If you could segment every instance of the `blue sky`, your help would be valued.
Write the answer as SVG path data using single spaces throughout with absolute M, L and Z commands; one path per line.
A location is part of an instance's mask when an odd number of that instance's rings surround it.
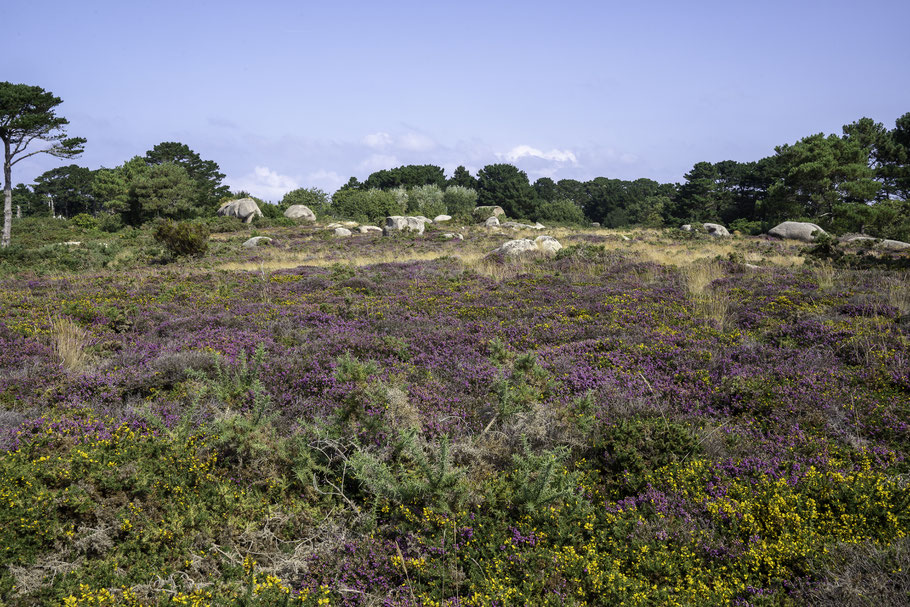
M 371 171 L 412 163 L 433 163 L 451 171 L 461 163 L 473 171 L 493 162 L 511 162 L 536 177 L 589 179 L 598 176 L 679 182 L 696 161 L 751 160 L 773 154 L 774 147 L 814 133 L 840 133 L 841 127 L 866 115 L 892 128 L 896 118 L 910 110 L 910 3 L 905 0 L 720 2 L 423 2 L 155 1 L 9 2 L 2 12 L 6 32 L 0 51 L 0 79 L 40 86 L 64 99 L 58 112 L 72 121 L 68 132 L 88 138 L 85 154 L 76 162 L 91 168 L 115 166 L 163 141 L 179 141 L 219 164 L 230 185 L 274 201 L 294 187 L 318 186 L 331 192 L 353 175 L 363 180 Z M 15 167 L 14 182 L 26 182 L 62 161 L 40 155 Z

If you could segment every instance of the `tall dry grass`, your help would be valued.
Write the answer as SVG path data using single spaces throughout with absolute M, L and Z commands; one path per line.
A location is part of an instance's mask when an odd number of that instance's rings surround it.
M 82 371 L 90 361 L 90 357 L 86 349 L 89 344 L 89 334 L 70 319 L 60 316 L 51 317 L 50 324 L 51 337 L 55 352 L 66 370 L 73 371 Z
M 695 263 L 681 268 L 682 279 L 695 314 L 702 316 L 711 320 L 717 325 L 720 330 L 726 330 L 732 322 L 731 303 L 728 295 L 722 290 L 714 286 L 713 283 L 726 275 L 724 269 L 717 263 L 710 262 L 706 263 Z
M 910 274 L 905 274 L 901 276 L 893 276 L 886 281 L 886 296 L 888 304 L 901 311 L 902 314 L 910 314 Z
M 825 290 L 830 290 L 834 286 L 837 275 L 836 270 L 830 262 L 828 262 L 813 267 L 812 272 L 820 289 Z

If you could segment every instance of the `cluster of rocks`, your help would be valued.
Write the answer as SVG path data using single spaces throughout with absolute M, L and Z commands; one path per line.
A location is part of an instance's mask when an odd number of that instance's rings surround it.
M 840 238 L 839 242 L 843 244 L 850 244 L 864 246 L 868 246 L 874 249 L 891 253 L 899 253 L 910 249 L 910 243 L 900 241 L 891 239 L 880 239 L 870 236 L 862 234 L 849 234 Z
M 703 230 L 709 235 L 715 237 L 729 237 L 730 235 L 729 231 L 722 225 L 714 223 L 703 223 L 701 225 Z M 692 224 L 685 224 L 680 227 L 684 231 L 690 232 L 694 230 Z
M 262 217 L 262 213 L 255 201 L 251 198 L 243 198 L 226 202 L 218 209 L 217 213 L 222 216 L 237 217 L 247 224 L 252 222 L 255 217 Z
M 553 236 L 542 235 L 533 240 L 529 239 L 521 239 L 511 240 L 504 243 L 489 254 L 505 257 L 512 257 L 528 253 L 539 253 L 554 254 L 564 247 Z

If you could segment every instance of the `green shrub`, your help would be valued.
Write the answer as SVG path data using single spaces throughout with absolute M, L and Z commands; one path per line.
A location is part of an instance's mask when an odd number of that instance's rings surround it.
M 99 214 L 96 218 L 96 225 L 99 230 L 110 233 L 119 232 L 123 227 L 123 222 L 121 214 L 108 213 L 104 212 Z
M 278 206 L 283 212 L 293 205 L 305 205 L 318 215 L 324 214 L 327 211 L 329 203 L 329 197 L 327 193 L 318 188 L 298 188 L 287 193 L 282 199 Z
M 97 222 L 95 218 L 88 214 L 84 213 L 80 213 L 69 219 L 71 224 L 82 229 L 90 230 L 97 227 Z
M 478 195 L 474 189 L 462 186 L 454 185 L 446 188 L 443 198 L 447 213 L 452 216 L 465 217 L 470 217 L 476 205 Z
M 356 221 L 381 221 L 385 216 L 405 214 L 406 210 L 396 198 L 392 192 L 375 189 L 363 190 L 346 189 L 337 191 L 332 199 L 331 212 L 337 217 L 351 218 Z
M 410 214 L 421 215 L 432 218 L 445 213 L 447 209 L 444 199 L 443 191 L 435 184 L 413 187 L 408 194 L 408 201 L 407 212 Z
M 154 236 L 155 240 L 163 244 L 174 257 L 185 256 L 201 256 L 207 251 L 210 232 L 204 225 L 197 223 L 165 221 L 160 224 L 155 231 Z
M 761 221 L 751 221 L 744 218 L 740 218 L 730 223 L 729 228 L 731 232 L 737 231 L 744 235 L 760 235 L 763 231 L 763 226 Z
M 567 199 L 560 199 L 558 200 L 542 202 L 538 207 L 537 218 L 540 221 L 578 225 L 587 224 L 588 222 L 581 208 L 571 200 Z

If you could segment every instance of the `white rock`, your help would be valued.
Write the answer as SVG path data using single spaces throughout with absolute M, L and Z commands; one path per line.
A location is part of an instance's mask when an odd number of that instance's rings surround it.
M 817 236 L 827 234 L 820 226 L 813 223 L 803 222 L 786 221 L 769 230 L 768 234 L 781 238 L 797 240 L 804 242 L 811 242 L 815 240 Z
M 460 240 L 464 240 L 464 236 L 462 234 L 458 233 L 445 233 L 441 235 L 445 239 L 449 240 L 453 239 Z
M 400 216 L 390 216 L 386 218 L 386 223 L 382 231 L 386 235 L 396 232 L 402 232 L 404 231 L 415 232 L 419 234 L 423 234 L 425 230 L 425 222 L 423 218 Z
M 337 237 L 350 237 L 352 234 L 351 230 L 343 227 L 338 227 L 334 229 L 334 235 Z
M 729 237 L 730 235 L 729 231 L 722 225 L 713 223 L 704 223 L 703 226 L 706 232 L 710 235 L 716 237 Z
M 452 218 L 451 216 L 447 215 L 437 215 L 433 220 L 434 223 L 446 222 L 451 220 Z
M 242 245 L 242 247 L 247 248 L 255 248 L 261 245 L 268 245 L 272 243 L 272 238 L 261 236 L 256 236 L 258 237 L 253 237 L 245 241 Z
M 477 206 L 472 213 L 476 221 L 483 221 L 492 216 L 502 216 L 506 214 L 500 206 Z
M 548 253 L 555 253 L 564 247 L 554 237 L 545 235 L 539 236 L 534 241 L 539 250 Z
M 361 233 L 379 232 L 381 233 L 383 229 L 376 226 L 368 225 L 358 226 L 358 231 Z
M 875 248 L 892 252 L 899 252 L 910 249 L 910 243 L 889 239 L 885 239 L 875 245 Z
M 246 223 L 251 223 L 255 217 L 261 217 L 262 213 L 255 201 L 251 198 L 243 198 L 230 201 L 225 203 L 218 209 L 217 214 L 224 216 L 231 216 L 239 218 Z
M 529 252 L 534 252 L 538 251 L 537 243 L 529 239 L 518 239 L 505 242 L 492 253 L 507 256 L 514 256 Z
M 491 216 L 485 220 L 484 225 L 487 227 L 499 227 L 500 223 L 497 217 L 494 215 L 495 216 Z
M 284 213 L 285 217 L 293 219 L 300 219 L 311 222 L 316 222 L 316 215 L 310 208 L 304 205 L 291 205 Z

